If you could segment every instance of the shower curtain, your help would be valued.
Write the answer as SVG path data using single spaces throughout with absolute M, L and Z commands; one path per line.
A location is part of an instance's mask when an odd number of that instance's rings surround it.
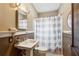
M 59 16 L 55 16 L 53 17 L 38 18 L 35 18 L 34 21 L 34 31 L 35 33 L 34 34 L 35 38 L 33 38 L 39 41 L 39 44 L 38 42 L 39 47 L 44 47 L 48 49 L 49 51 L 53 51 L 57 48 L 61 48 L 62 46 L 62 41 L 61 43 L 62 37 L 62 28 L 61 24 L 62 26 L 61 17 Z

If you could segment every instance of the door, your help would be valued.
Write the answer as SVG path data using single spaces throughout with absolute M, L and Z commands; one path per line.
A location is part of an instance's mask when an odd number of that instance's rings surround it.
M 73 22 L 72 20 L 72 27 L 73 25 L 72 30 L 72 55 L 79 55 L 79 4 L 78 3 L 74 3 L 73 5 L 72 3 L 72 18 Z

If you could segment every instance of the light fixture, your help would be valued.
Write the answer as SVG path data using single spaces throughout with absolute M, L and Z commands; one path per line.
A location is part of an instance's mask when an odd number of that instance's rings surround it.
M 10 8 L 16 10 L 17 10 L 20 5 L 20 3 L 10 3 Z

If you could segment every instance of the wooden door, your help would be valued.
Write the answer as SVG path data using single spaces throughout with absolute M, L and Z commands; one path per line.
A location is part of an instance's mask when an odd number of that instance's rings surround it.
M 79 55 L 79 3 L 73 3 L 72 6 L 72 21 L 73 19 L 72 24 L 73 27 L 72 28 L 72 54 L 73 56 L 76 55 L 74 56 Z

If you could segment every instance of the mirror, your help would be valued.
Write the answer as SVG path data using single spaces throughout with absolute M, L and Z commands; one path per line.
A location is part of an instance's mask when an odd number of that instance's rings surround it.
M 16 13 L 16 17 L 17 15 L 16 20 L 16 27 L 18 30 L 25 31 L 27 30 L 27 13 L 24 11 L 20 9 L 18 9 Z
M 67 25 L 69 30 L 73 29 L 72 28 L 72 17 L 70 12 L 67 18 Z
M 21 30 L 26 30 L 27 28 L 27 21 L 26 12 L 25 12 L 21 10 L 19 10 L 18 13 L 18 29 Z

